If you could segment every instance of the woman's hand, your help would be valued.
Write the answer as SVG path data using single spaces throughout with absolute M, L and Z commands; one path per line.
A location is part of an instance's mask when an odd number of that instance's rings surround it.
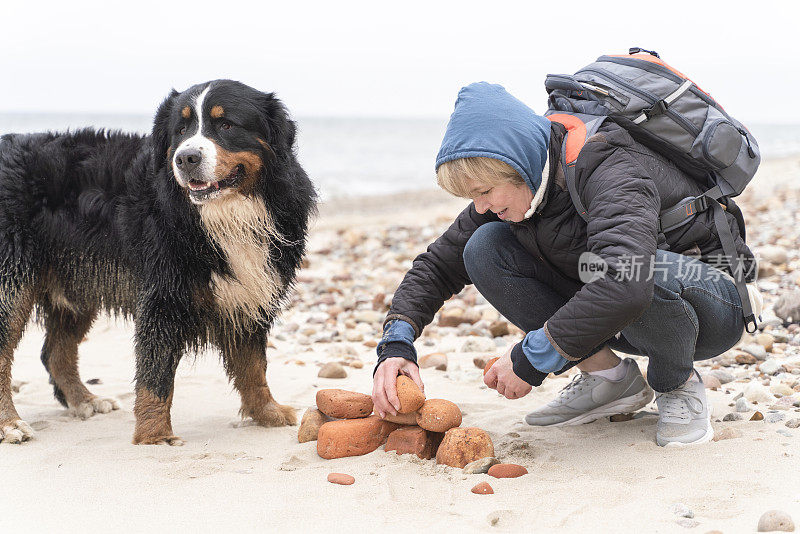
M 484 377 L 484 383 L 489 387 L 496 390 L 502 395 L 509 399 L 518 399 L 524 397 L 532 390 L 532 386 L 517 376 L 513 370 L 513 364 L 510 356 L 514 345 L 512 344 L 506 351 L 504 355 L 497 360 L 491 367 Z
M 382 418 L 388 413 L 397 416 L 397 411 L 400 407 L 400 402 L 396 390 L 396 381 L 399 374 L 405 375 L 411 378 L 424 394 L 424 386 L 422 382 L 417 364 L 401 357 L 392 357 L 383 361 L 378 367 L 374 375 L 372 398 L 375 412 Z

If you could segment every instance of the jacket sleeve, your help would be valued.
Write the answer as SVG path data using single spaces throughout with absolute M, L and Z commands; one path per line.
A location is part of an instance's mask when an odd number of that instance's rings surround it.
M 423 328 L 432 321 L 435 314 L 447 299 L 459 292 L 466 285 L 471 283 L 463 261 L 463 252 L 468 240 L 479 226 L 488 222 L 500 220 L 491 211 L 481 214 L 476 211 L 474 203 L 470 203 L 459 215 L 447 230 L 429 246 L 426 251 L 416 257 L 411 268 L 407 273 L 392 297 L 392 303 L 385 322 L 394 319 L 400 319 L 411 324 L 415 332 L 415 338 L 421 334 Z
M 567 360 L 580 360 L 614 336 L 643 313 L 652 301 L 654 285 L 650 269 L 657 247 L 657 226 L 660 207 L 660 198 L 655 185 L 645 170 L 626 150 L 603 143 L 599 148 L 593 146 L 599 164 L 576 176 L 576 187 L 587 210 L 587 249 L 607 263 L 607 270 L 603 277 L 586 284 L 544 324 L 544 330 L 553 347 Z

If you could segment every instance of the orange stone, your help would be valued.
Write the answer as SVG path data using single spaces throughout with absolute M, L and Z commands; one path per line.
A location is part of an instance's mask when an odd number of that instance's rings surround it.
M 467 464 L 478 459 L 495 455 L 491 439 L 487 433 L 481 429 L 472 427 L 454 428 L 447 431 L 438 449 L 436 457 L 437 463 L 459 468 L 463 468 Z
M 404 375 L 398 375 L 396 383 L 397 394 L 400 401 L 400 408 L 397 412 L 404 414 L 414 412 L 418 410 L 425 401 L 425 396 L 415 382 L 410 378 Z
M 354 419 L 349 419 L 327 422 L 319 429 L 317 441 L 317 451 L 319 456 L 326 459 L 330 459 L 368 454 L 375 450 L 387 440 L 389 434 L 398 428 L 397 424 L 382 420 L 377 416 L 371 416 L 366 418 Z
M 486 363 L 486 364 L 483 371 L 484 377 L 488 371 L 491 367 L 499 358 L 500 357 L 495 357 L 491 359 Z
M 328 481 L 335 484 L 346 485 L 352 485 L 355 481 L 354 477 L 350 475 L 345 474 L 341 473 L 330 473 L 327 477 Z
M 340 419 L 347 419 L 362 418 L 371 414 L 373 409 L 373 403 L 371 397 L 365 394 L 338 389 L 324 389 L 318 391 L 316 395 L 316 403 L 319 410 L 330 417 Z
M 488 473 L 491 476 L 497 478 L 516 478 L 529 473 L 525 467 L 515 464 L 504 464 L 496 464 L 490 467 Z
M 493 488 L 486 482 L 481 482 L 472 488 L 470 492 L 477 494 L 494 494 Z
M 397 429 L 390 434 L 387 440 L 385 448 L 386 452 L 394 451 L 398 454 L 414 454 L 422 459 L 430 459 L 435 455 L 434 442 L 427 431 L 419 427 L 405 427 Z
M 418 412 L 413 412 L 406 414 L 398 413 L 397 415 L 393 415 L 387 412 L 384 416 L 384 420 L 402 425 L 415 426 L 417 425 L 416 418 Z
M 457 427 L 462 423 L 462 414 L 457 405 L 450 401 L 442 399 L 431 399 L 424 402 L 417 414 L 416 421 L 419 426 L 427 430 L 434 432 L 445 432 L 452 428 Z

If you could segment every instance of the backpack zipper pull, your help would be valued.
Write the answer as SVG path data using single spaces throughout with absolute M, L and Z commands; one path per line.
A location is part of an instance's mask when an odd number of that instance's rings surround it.
M 747 144 L 748 150 L 748 154 L 750 158 L 754 158 L 757 156 L 756 155 L 752 147 L 749 137 L 744 129 L 738 129 L 739 133 L 744 136 Z

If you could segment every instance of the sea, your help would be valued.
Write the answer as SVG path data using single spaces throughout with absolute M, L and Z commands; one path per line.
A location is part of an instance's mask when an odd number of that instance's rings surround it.
M 322 201 L 345 197 L 367 196 L 436 188 L 434 162 L 447 122 L 447 117 L 410 119 L 390 118 L 300 117 L 295 119 L 298 126 L 298 156 L 302 165 L 316 185 Z M 90 126 L 97 128 L 145 133 L 150 131 L 153 116 L 130 114 L 23 113 L 0 113 L 0 134 L 46 131 L 60 131 Z M 800 124 L 748 124 L 748 128 L 758 141 L 762 152 L 762 160 L 800 155 Z

